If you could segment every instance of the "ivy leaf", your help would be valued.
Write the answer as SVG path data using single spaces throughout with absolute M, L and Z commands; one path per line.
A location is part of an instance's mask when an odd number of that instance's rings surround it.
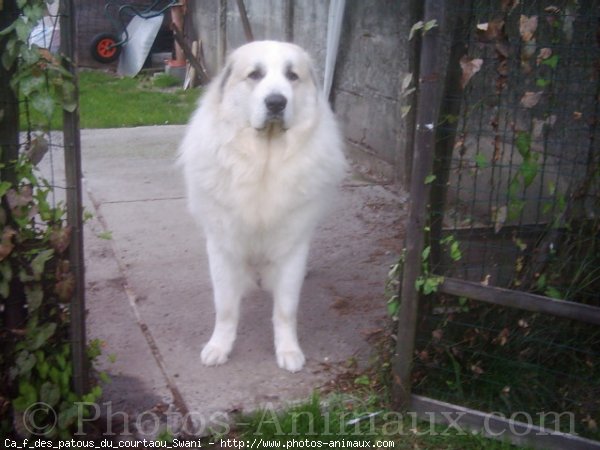
M 6 262 L 0 265 L 0 275 L 2 276 L 0 280 L 0 297 L 3 297 L 5 299 L 9 297 L 10 291 L 10 285 L 13 275 L 12 269 L 10 263 Z
M 521 156 L 526 159 L 529 156 L 531 147 L 531 137 L 529 133 L 522 131 L 518 131 L 516 137 L 515 144 Z
M 409 34 L 409 40 L 412 40 L 413 36 L 414 37 L 415 32 L 422 29 L 424 25 L 423 21 L 418 21 L 412 26 L 410 31 Z
M 399 302 L 397 296 L 394 296 L 387 304 L 387 311 L 389 316 L 391 317 L 395 317 L 398 312 L 399 308 Z
M 56 406 L 60 399 L 60 387 L 50 381 L 46 381 L 41 385 L 40 390 L 40 401 L 45 403 L 52 407 Z
M 40 326 L 33 331 L 33 336 L 30 343 L 30 349 L 36 350 L 43 346 L 53 335 L 56 330 L 57 325 L 53 322 L 49 322 Z
M 3 67 L 7 70 L 11 68 L 15 62 L 20 52 L 19 50 L 24 45 L 16 39 L 9 39 L 6 43 L 4 51 L 2 54 L 2 63 Z M 6 30 L 0 31 L 0 36 L 2 36 L 2 32 Z
M 24 412 L 30 405 L 34 404 L 37 400 L 37 392 L 34 386 L 30 382 L 26 380 L 22 380 L 19 384 L 19 395 L 12 403 L 14 408 L 19 412 Z
M 65 409 L 61 409 L 58 416 L 58 426 L 62 429 L 68 429 L 74 422 L 75 424 L 76 419 L 81 417 L 80 414 L 80 404 L 76 403 Z
M 61 88 L 62 108 L 66 111 L 72 113 L 77 109 L 78 105 L 75 87 L 74 83 L 65 79 Z
M 549 285 L 546 289 L 545 294 L 547 296 L 556 299 L 562 299 L 563 297 L 559 290 L 554 287 L 550 286 Z
M 15 360 L 15 367 L 19 375 L 28 375 L 35 365 L 37 360 L 33 354 L 26 350 L 22 350 L 17 356 Z
M 53 114 L 55 105 L 53 99 L 49 94 L 45 93 L 41 93 L 32 97 L 32 104 L 33 108 L 39 112 L 44 115 L 44 117 L 50 120 Z
M 478 153 L 477 153 L 474 158 L 476 164 L 479 169 L 484 169 L 488 167 L 489 167 L 489 163 L 487 159 L 484 154 Z
M 41 305 L 43 300 L 44 294 L 40 284 L 38 282 L 32 286 L 25 286 L 25 294 L 27 301 L 28 312 L 30 313 L 36 311 Z
M 525 187 L 529 187 L 535 179 L 537 175 L 539 170 L 539 166 L 535 161 L 531 160 L 525 160 L 521 165 L 519 169 L 520 173 L 522 174 L 525 185 Z
M 436 18 L 425 23 L 423 27 L 423 32 L 424 34 L 434 28 L 438 27 L 438 24 Z
M 22 19 L 16 21 L 15 28 L 16 35 L 18 40 L 23 42 L 27 42 L 28 39 L 31 31 L 31 28 L 30 24 L 25 21 L 25 17 L 20 18 Z
M 48 372 L 50 367 L 49 363 L 46 361 L 42 361 L 37 363 L 35 367 L 39 374 L 41 379 L 46 380 L 48 376 Z
M 462 254 L 460 250 L 460 245 L 457 241 L 453 241 L 451 245 L 450 251 L 451 257 L 454 261 L 458 261 L 462 258 Z
M 557 66 L 559 61 L 559 56 L 555 54 L 555 55 L 552 56 L 542 61 L 541 64 L 543 64 L 552 68 L 552 69 L 556 69 Z
M 54 254 L 54 249 L 48 249 L 40 252 L 31 262 L 31 268 L 33 272 L 33 275 L 36 280 L 39 280 L 44 271 L 45 266 L 47 262 L 51 259 Z
M 31 96 L 33 92 L 39 91 L 43 89 L 45 84 L 45 81 L 43 77 L 23 77 L 19 84 L 19 87 L 22 94 L 27 97 Z
M 370 381 L 368 376 L 366 375 L 361 375 L 354 380 L 354 383 L 358 385 L 368 386 L 370 385 Z
M 431 252 L 431 248 L 430 246 L 426 246 L 423 251 L 422 254 L 422 260 L 424 261 L 428 260 L 429 257 Z

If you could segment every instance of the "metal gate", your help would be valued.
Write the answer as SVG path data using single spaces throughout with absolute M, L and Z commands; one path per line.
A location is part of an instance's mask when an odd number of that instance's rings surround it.
M 422 413 L 436 411 L 436 418 L 443 420 L 442 410 L 464 411 L 467 423 L 489 434 L 548 448 L 599 448 L 600 385 L 600 1 L 476 1 L 463 2 L 425 1 L 423 20 L 415 29 L 421 38 L 417 89 L 409 220 L 401 286 L 394 374 L 395 399 L 400 408 L 411 406 Z

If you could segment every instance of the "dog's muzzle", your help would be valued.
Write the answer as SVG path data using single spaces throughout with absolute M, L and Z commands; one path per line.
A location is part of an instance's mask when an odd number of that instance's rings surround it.
M 267 113 L 267 122 L 282 122 L 284 118 L 284 111 L 287 104 L 287 100 L 285 96 L 275 93 L 267 96 L 264 101 Z

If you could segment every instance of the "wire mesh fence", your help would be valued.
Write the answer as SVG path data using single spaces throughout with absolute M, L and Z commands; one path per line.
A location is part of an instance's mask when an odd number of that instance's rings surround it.
M 74 8 L 71 0 L 48 4 L 42 1 L 21 2 L 11 1 L 0 2 L 2 17 L 0 43 L 2 58 L 0 70 L 2 97 L 0 107 L 1 189 L 0 223 L 2 230 L 0 250 L 0 436 L 45 436 L 51 438 L 68 436 L 77 419 L 74 402 L 89 392 L 84 315 L 82 217 L 77 86 L 74 68 Z
M 411 381 L 413 392 L 438 399 L 546 427 L 600 440 L 600 329 L 597 322 L 600 300 L 600 1 L 484 1 L 459 2 L 451 12 L 452 38 L 437 124 L 432 176 L 425 178 L 431 192 L 422 253 L 416 263 L 423 266 L 417 285 L 424 294 L 419 308 Z M 528 301 L 584 305 L 583 322 L 544 313 L 527 305 Z M 498 305 L 483 304 L 474 292 L 488 289 Z M 508 296 L 527 310 L 502 306 Z M 453 281 L 470 289 L 449 289 Z

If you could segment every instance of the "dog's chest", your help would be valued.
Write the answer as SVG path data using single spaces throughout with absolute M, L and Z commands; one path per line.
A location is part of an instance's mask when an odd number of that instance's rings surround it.
M 297 161 L 292 161 L 284 155 L 264 152 L 252 157 L 243 156 L 244 160 L 230 166 L 227 188 L 228 194 L 229 212 L 246 226 L 265 228 L 277 225 L 294 210 L 300 207 L 305 202 L 307 194 L 304 188 L 306 175 Z

